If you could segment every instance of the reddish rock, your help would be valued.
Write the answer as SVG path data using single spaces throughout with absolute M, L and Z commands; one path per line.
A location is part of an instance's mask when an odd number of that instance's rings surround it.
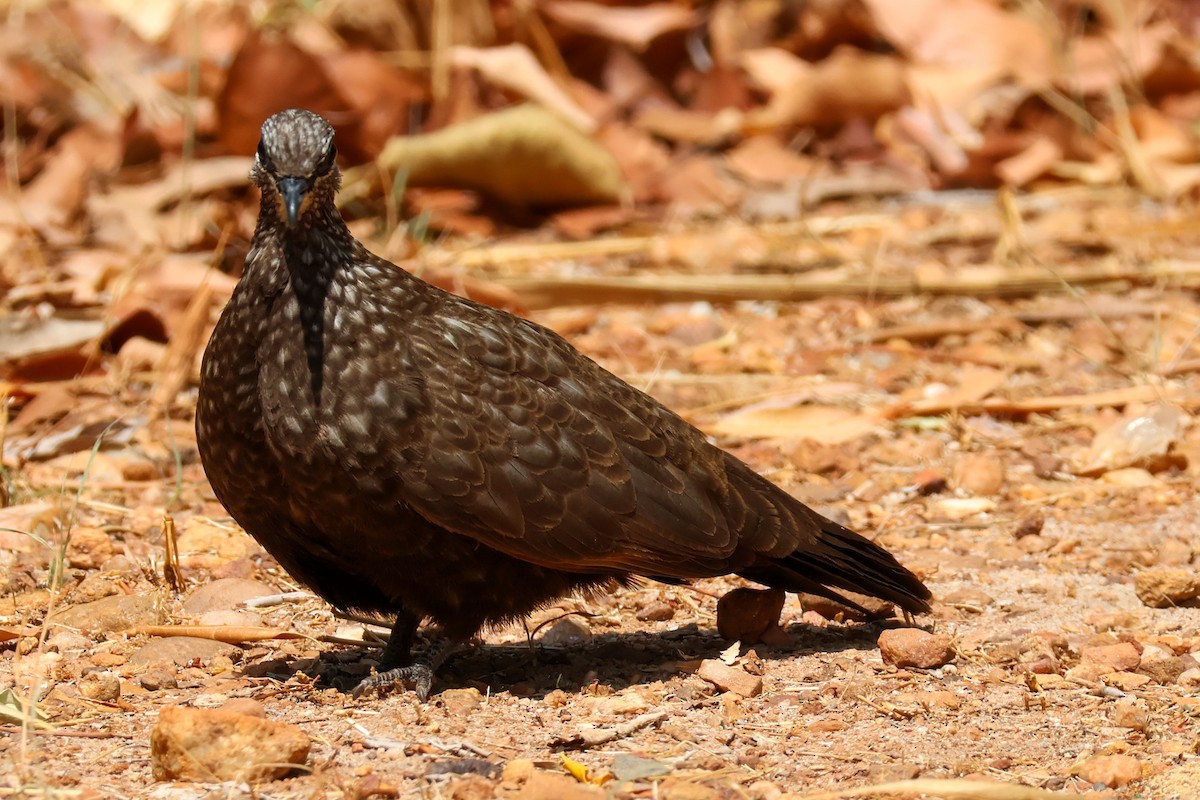
M 779 628 L 779 621 L 786 595 L 783 591 L 771 589 L 759 590 L 742 587 L 734 589 L 722 596 L 717 605 L 717 628 L 722 637 L 748 645 L 762 641 L 767 633 Z
M 73 567 L 84 569 L 96 569 L 114 555 L 114 547 L 111 537 L 104 531 L 98 528 L 88 527 L 77 527 L 71 531 L 66 550 L 67 561 Z
M 932 634 L 916 628 L 902 628 L 883 631 L 877 640 L 884 662 L 900 667 L 913 667 L 927 669 L 939 667 L 948 663 L 954 659 L 955 652 L 949 637 L 942 634 Z
M 310 738 L 296 726 L 225 710 L 194 709 L 172 706 L 162 709 L 150 736 L 152 768 L 155 780 L 182 780 L 204 782 L 234 780 L 256 782 L 280 778 L 306 761 L 310 746 Z
M 976 496 L 989 497 L 999 494 L 1004 485 L 1005 473 L 1003 464 L 995 456 L 984 454 L 973 454 L 965 457 L 956 465 L 953 474 L 954 487 L 967 491 Z
M 1116 644 L 1086 647 L 1081 650 L 1081 661 L 1110 667 L 1115 671 L 1136 671 L 1140 663 L 1141 655 L 1137 647 L 1129 642 L 1121 642 Z
M 1200 572 L 1189 568 L 1177 567 L 1160 567 L 1144 570 L 1135 577 L 1135 591 L 1139 599 L 1146 605 L 1153 608 L 1166 608 L 1182 605 L 1193 605 L 1200 596 Z
M 705 659 L 697 672 L 698 676 L 724 691 L 730 691 L 744 697 L 752 697 L 761 693 L 763 685 L 762 678 L 748 673 L 739 666 L 728 665 L 721 661 L 713 659 Z
M 1074 767 L 1072 773 L 1093 784 L 1100 784 L 1113 788 L 1122 787 L 1142 777 L 1142 766 L 1140 761 L 1132 756 L 1121 754 L 1095 756 Z

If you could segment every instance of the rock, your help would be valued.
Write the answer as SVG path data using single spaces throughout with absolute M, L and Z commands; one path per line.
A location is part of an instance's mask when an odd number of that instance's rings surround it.
M 999 494 L 1004 485 L 1005 473 L 1003 463 L 994 456 L 986 454 L 974 454 L 964 457 L 955 467 L 953 473 L 953 483 L 956 488 L 962 489 L 976 496 L 989 497 Z
M 178 535 L 177 544 L 181 565 L 184 569 L 213 570 L 232 562 L 262 552 L 260 546 L 247 534 L 239 529 L 222 526 L 194 516 L 186 522 L 183 531 Z
M 90 660 L 93 665 L 106 669 L 113 667 L 121 666 L 127 663 L 127 658 L 120 654 L 102 651 L 90 655 Z
M 114 555 L 114 546 L 110 536 L 104 531 L 98 528 L 90 527 L 76 527 L 71 532 L 67 543 L 66 554 L 68 563 L 73 567 L 81 569 L 97 569 Z
M 749 800 L 779 800 L 783 795 L 783 791 L 777 784 L 764 780 L 758 780 L 746 787 L 746 792 L 748 796 Z
M 982 514 L 990 513 L 996 509 L 996 504 L 993 500 L 986 498 L 963 498 L 951 497 L 942 499 L 932 504 L 931 511 L 937 516 L 952 521 L 961 521 Z
M 1107 675 L 1112 674 L 1115 670 L 1111 666 L 1097 662 L 1085 662 L 1068 669 L 1063 676 L 1072 681 L 1081 681 L 1089 683 L 1098 683 Z
M 537 770 L 533 763 L 524 759 L 514 759 L 506 764 L 495 797 L 507 800 L 576 800 L 604 800 L 606 793 L 599 787 L 581 783 L 568 775 Z
M 1120 487 L 1133 488 L 1144 488 L 1162 486 L 1162 481 L 1143 468 L 1137 467 L 1129 467 L 1110 471 L 1103 474 L 1100 480 Z
M 234 780 L 254 783 L 282 777 L 306 761 L 310 747 L 310 738 L 296 726 L 224 710 L 191 709 L 172 705 L 163 709 L 150 737 L 152 770 L 156 781 L 181 780 L 204 782 Z
M 265 719 L 267 716 L 266 709 L 260 702 L 247 697 L 236 697 L 227 700 L 219 707 L 224 711 L 246 715 Z
M 80 605 L 113 596 L 125 594 L 121 590 L 121 581 L 119 577 L 103 572 L 89 572 L 70 592 L 69 599 L 72 604 Z
M 1044 552 L 1054 546 L 1055 542 L 1038 534 L 1031 534 L 1023 536 L 1017 540 L 1017 547 L 1024 553 L 1032 554 Z
M 994 598 L 978 587 L 972 587 L 968 586 L 945 594 L 940 597 L 942 603 L 949 606 L 974 613 L 981 613 L 994 603 Z
M 567 616 L 553 623 L 540 638 L 541 643 L 548 646 L 570 647 L 579 645 L 587 641 L 592 635 L 590 628 L 585 621 L 573 616 Z
M 696 674 L 704 680 L 712 684 L 723 691 L 730 691 L 744 697 L 752 697 L 762 693 L 763 683 L 761 676 L 751 675 L 740 667 L 726 664 L 722 661 L 714 659 L 704 659 L 701 664 Z
M 1163 648 L 1148 644 L 1143 650 L 1138 672 L 1149 677 L 1156 682 L 1163 685 L 1172 685 L 1187 668 L 1182 658 L 1175 656 L 1174 653 Z
M 1071 773 L 1093 784 L 1101 784 L 1111 788 L 1119 788 L 1141 778 L 1142 774 L 1141 762 L 1132 756 L 1121 754 L 1095 756 L 1074 767 Z
M 1200 596 L 1200 573 L 1188 568 L 1174 567 L 1158 567 L 1141 571 L 1135 578 L 1135 591 L 1139 599 L 1146 605 L 1153 608 L 1167 608 L 1187 604 L 1192 605 Z
M 594 713 L 612 715 L 630 715 L 642 713 L 648 710 L 651 702 L 643 695 L 636 692 L 626 692 L 620 694 L 604 697 L 597 697 L 592 701 L 591 708 Z
M 72 630 L 62 629 L 50 636 L 47 640 L 47 648 L 53 652 L 66 653 L 77 653 L 89 648 L 91 643 L 87 638 Z
M 942 634 L 932 634 L 916 628 L 901 628 L 883 631 L 877 640 L 884 662 L 899 667 L 914 667 L 924 669 L 936 668 L 948 663 L 955 658 L 955 652 L 949 636 Z
M 182 610 L 185 614 L 196 616 L 209 612 L 236 610 L 247 600 L 277 593 L 273 588 L 262 582 L 239 578 L 223 578 L 202 585 L 191 594 L 183 603 Z
M 845 597 L 861 606 L 863 611 L 851 607 L 831 599 L 807 593 L 800 593 L 797 597 L 805 611 L 812 611 L 829 620 L 861 622 L 892 618 L 895 614 L 895 606 L 887 601 L 848 591 L 839 590 Z
M 153 638 L 130 656 L 130 663 L 136 666 L 160 663 L 173 663 L 181 666 L 196 663 L 209 663 L 219 656 L 231 657 L 240 654 L 241 650 L 235 645 L 197 637 L 179 636 Z
M 110 671 L 104 670 L 95 670 L 83 674 L 78 683 L 78 688 L 80 695 L 90 700 L 108 703 L 115 703 L 120 698 L 120 681 L 117 675 Z
M 1085 647 L 1081 649 L 1081 662 L 1099 664 L 1109 667 L 1115 671 L 1132 671 L 1137 669 L 1140 663 L 1141 655 L 1136 646 L 1129 642 L 1121 642 L 1116 644 Z
M 1200 686 L 1200 668 L 1193 667 L 1186 670 L 1177 677 L 1176 682 L 1179 686 L 1189 689 L 1194 689 Z
M 1044 517 L 1040 512 L 1036 512 L 1024 518 L 1014 530 L 1013 534 L 1014 538 L 1019 539 L 1027 536 L 1040 535 L 1044 527 Z
M 1149 713 L 1144 703 L 1128 699 L 1124 699 L 1117 702 L 1113 707 L 1111 717 L 1113 724 L 1121 727 L 1139 731 L 1145 731 L 1149 723 Z
M 721 636 L 732 641 L 739 641 L 747 645 L 762 641 L 766 633 L 779 628 L 779 619 L 787 596 L 784 591 L 770 589 L 758 590 L 740 586 L 723 595 L 717 603 L 717 628 Z
M 945 476 L 936 469 L 928 468 L 918 473 L 913 480 L 917 493 L 923 496 L 929 496 L 943 492 L 948 486 L 948 482 Z
M 721 794 L 715 789 L 704 784 L 678 778 L 671 777 L 664 780 L 658 785 L 658 796 L 664 800 L 719 800 Z
M 638 620 L 643 621 L 666 621 L 672 619 L 675 613 L 675 609 L 669 603 L 658 601 L 649 604 L 637 611 L 635 615 Z
M 445 707 L 447 712 L 455 716 L 466 716 L 481 706 L 484 699 L 480 691 L 472 687 L 457 689 L 446 689 L 437 696 L 437 701 Z
M 55 532 L 61 530 L 60 523 L 65 511 L 59 504 L 38 501 L 0 508 L 0 552 L 28 553 L 41 546 L 35 536 L 50 541 L 54 540 Z
M 165 666 L 155 666 L 140 674 L 138 678 L 139 686 L 148 691 L 159 691 L 163 689 L 173 689 L 178 687 L 178 681 L 173 671 Z
M 1124 671 L 1117 671 L 1105 675 L 1103 681 L 1105 684 L 1126 692 L 1131 692 L 1143 688 L 1151 682 L 1151 678 L 1143 674 L 1139 673 Z
M 143 625 L 159 624 L 165 620 L 165 613 L 156 595 L 116 595 L 69 607 L 53 615 L 50 620 L 51 624 L 76 630 L 111 633 L 123 631 Z
M 1040 454 L 1032 457 L 1031 464 L 1035 475 L 1040 478 L 1048 480 L 1058 478 L 1064 473 L 1066 465 L 1063 458 L 1055 454 Z
M 1137 615 L 1127 612 L 1099 612 L 1087 615 L 1084 621 L 1098 632 L 1104 632 L 1128 630 L 1136 628 L 1141 621 Z

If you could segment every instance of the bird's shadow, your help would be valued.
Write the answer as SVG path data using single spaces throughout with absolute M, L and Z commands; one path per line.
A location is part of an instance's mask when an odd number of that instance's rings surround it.
M 486 694 L 509 693 L 520 696 L 542 697 L 557 689 L 573 692 L 597 683 L 616 691 L 661 680 L 688 669 L 687 663 L 719 656 L 732 644 L 714 631 L 690 624 L 668 632 L 609 632 L 595 634 L 580 642 L 567 645 L 549 645 L 541 643 L 480 644 L 452 655 L 438 671 L 433 694 L 449 689 L 472 687 Z M 300 672 L 315 680 L 317 686 L 333 687 L 347 694 L 378 665 L 379 649 L 362 647 L 340 648 L 331 644 L 319 657 L 285 662 L 277 659 L 246 665 L 242 672 L 249 676 L 286 680 Z M 906 626 L 900 619 L 822 628 L 797 622 L 786 629 L 792 641 L 785 645 L 757 644 L 740 648 L 743 653 L 751 649 L 768 663 L 799 655 L 875 649 L 878 634 L 885 628 Z

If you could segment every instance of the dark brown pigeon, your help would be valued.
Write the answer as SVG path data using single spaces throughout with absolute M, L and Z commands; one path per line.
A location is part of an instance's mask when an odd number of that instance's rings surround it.
M 834 587 L 876 596 L 914 613 L 928 611 L 929 590 L 883 548 L 815 512 L 708 441 L 702 433 L 656 401 L 599 366 L 545 327 L 438 289 L 367 251 L 351 234 L 334 204 L 340 181 L 332 126 L 308 110 L 287 110 L 266 120 L 251 177 L 262 193 L 260 214 L 241 280 L 216 327 L 204 357 L 197 412 L 198 449 L 213 490 L 232 515 L 291 575 L 337 607 L 396 615 L 393 633 L 376 674 L 354 691 L 410 682 L 423 700 L 446 653 L 488 625 L 517 619 L 567 593 L 645 577 L 673 583 L 733 573 L 777 589 L 840 598 Z M 409 654 L 419 622 L 437 622 L 447 638 L 414 662 Z

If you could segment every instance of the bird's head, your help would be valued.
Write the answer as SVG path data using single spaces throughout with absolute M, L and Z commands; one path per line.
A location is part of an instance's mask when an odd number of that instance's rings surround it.
M 335 163 L 337 151 L 333 141 L 334 129 L 324 118 L 307 110 L 289 109 L 270 116 L 262 125 L 262 135 L 250 177 L 263 193 L 264 207 L 270 202 L 276 206 L 279 216 L 291 229 L 301 224 L 313 207 L 328 199 L 330 204 L 340 185 L 340 173 Z

